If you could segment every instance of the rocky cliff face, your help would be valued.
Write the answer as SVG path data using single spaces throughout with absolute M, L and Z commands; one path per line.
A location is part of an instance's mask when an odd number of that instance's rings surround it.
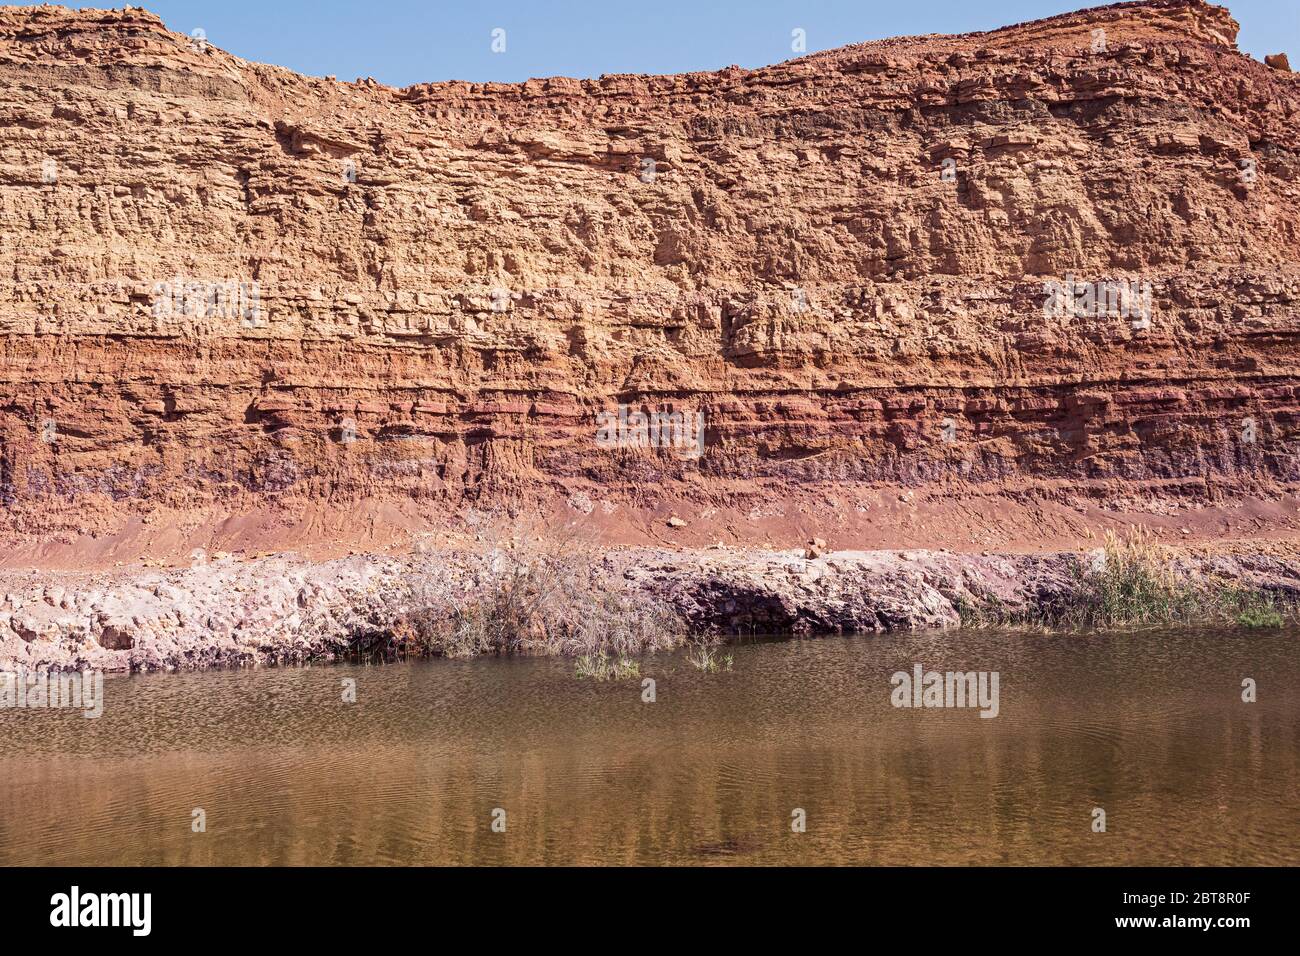
M 699 509 L 834 499 L 841 528 L 862 519 L 870 495 L 914 492 L 958 508 L 972 496 L 1106 501 L 1281 494 L 1300 478 L 1300 79 L 1239 54 L 1229 12 L 1196 0 L 1155 0 L 1090 10 L 984 34 L 870 42 L 752 71 L 387 88 L 370 80 L 347 84 L 248 62 L 176 32 L 148 12 L 7 8 L 0 12 L 0 514 L 11 537 L 123 529 L 197 514 L 246 515 L 268 508 L 328 525 L 332 513 L 428 525 L 451 508 L 555 503 L 596 517 L 671 502 Z M 618 448 L 598 439 L 598 413 L 617 410 L 703 413 L 702 447 Z

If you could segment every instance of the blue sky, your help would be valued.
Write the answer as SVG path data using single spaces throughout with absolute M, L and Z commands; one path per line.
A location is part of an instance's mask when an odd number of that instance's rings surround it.
M 365 75 L 395 86 L 446 79 L 513 81 L 554 75 L 593 77 L 605 73 L 664 73 L 715 69 L 734 64 L 751 68 L 791 57 L 791 29 L 805 29 L 808 52 L 889 36 L 985 30 L 1094 5 L 1086 0 L 676 0 L 344 0 L 149 0 L 142 4 L 162 16 L 170 29 L 186 33 L 201 27 L 211 42 L 246 59 L 277 64 L 308 74 L 351 80 Z M 1285 50 L 1300 68 L 1300 0 L 1228 0 L 1226 4 L 1242 26 L 1240 46 L 1253 56 Z M 506 51 L 498 55 L 491 51 L 491 32 L 499 27 L 506 31 Z M 109 6 L 101 0 L 71 6 Z

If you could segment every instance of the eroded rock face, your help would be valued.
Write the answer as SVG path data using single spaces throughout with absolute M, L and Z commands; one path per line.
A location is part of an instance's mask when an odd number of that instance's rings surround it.
M 291 557 L 279 556 L 245 563 L 229 557 L 167 572 L 131 571 L 109 575 L 5 576 L 0 581 L 0 669 L 27 668 L 129 670 L 186 669 L 331 659 L 355 646 L 364 636 L 391 626 L 404 608 L 404 565 L 377 556 L 353 557 L 315 564 Z
M 485 582 L 500 581 L 491 552 L 435 552 L 395 558 L 364 554 L 316 564 L 288 554 L 242 562 L 230 557 L 169 571 L 0 575 L 0 669 L 93 669 L 131 671 L 306 662 L 388 647 L 409 608 L 463 605 L 485 592 Z M 694 634 L 870 634 L 920 628 L 955 628 L 965 613 L 996 607 L 1002 614 L 1034 616 L 1061 606 L 1096 556 L 1062 553 L 976 555 L 929 551 L 836 551 L 811 560 L 800 552 L 721 548 L 680 550 L 632 548 L 610 550 L 590 570 L 603 591 L 646 595 L 681 614 Z M 1170 570 L 1177 579 L 1201 587 L 1227 582 L 1292 603 L 1300 598 L 1300 547 L 1264 552 L 1170 554 Z
M 1157 0 L 1091 10 L 979 35 L 875 41 L 752 71 L 389 87 L 309 78 L 243 60 L 165 28 L 150 12 L 7 8 L 0 12 L 0 229 L 7 259 L 0 277 L 0 499 L 10 533 L 116 527 L 159 508 L 349 506 L 361 499 L 450 503 L 573 495 L 582 486 L 633 502 L 649 481 L 691 495 L 819 496 L 822 484 L 926 486 L 944 495 L 979 490 L 1105 496 L 1275 490 L 1300 478 L 1300 226 L 1300 81 L 1239 54 L 1229 13 L 1195 0 Z M 596 442 L 596 412 L 622 404 L 704 412 L 704 452 L 610 451 Z M 1126 283 L 1103 307 L 1045 308 L 1046 283 Z

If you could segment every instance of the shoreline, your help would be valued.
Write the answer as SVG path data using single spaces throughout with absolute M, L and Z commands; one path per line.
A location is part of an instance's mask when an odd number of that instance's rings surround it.
M 245 560 L 223 555 L 182 569 L 125 568 L 115 572 L 5 572 L 0 575 L 0 669 L 162 671 L 335 661 L 352 655 L 410 649 L 399 642 L 415 616 L 424 613 L 426 629 L 442 630 L 459 610 L 499 584 L 503 557 L 521 567 L 538 560 L 505 547 L 492 549 L 420 551 L 402 555 L 362 554 L 315 563 L 290 553 Z M 609 651 L 622 655 L 682 645 L 688 633 L 711 640 L 746 634 L 810 636 L 941 629 L 1047 620 L 1075 599 L 1078 583 L 1107 561 L 1106 552 L 962 553 L 938 550 L 762 550 L 713 546 L 705 549 L 616 548 L 591 552 L 581 602 L 603 602 L 610 617 L 595 621 L 599 628 L 620 617 L 646 616 L 649 624 L 618 638 L 618 645 L 556 641 L 518 643 L 513 652 L 571 655 Z M 1261 542 L 1251 550 L 1177 549 L 1164 552 L 1170 579 L 1201 591 L 1212 588 L 1293 606 L 1300 601 L 1300 549 L 1286 542 Z M 671 610 L 685 627 L 677 633 L 655 631 L 658 620 L 647 608 Z M 586 605 L 559 605 L 558 616 L 591 616 Z M 472 656 L 480 651 L 444 650 L 430 656 Z M 581 565 L 568 548 L 560 545 L 564 560 Z

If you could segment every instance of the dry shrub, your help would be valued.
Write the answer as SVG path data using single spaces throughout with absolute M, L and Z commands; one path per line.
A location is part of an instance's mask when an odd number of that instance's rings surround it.
M 611 656 L 615 659 L 679 646 L 685 639 L 685 625 L 675 610 L 662 598 L 644 591 L 629 589 L 606 568 L 597 543 L 577 532 L 549 536 L 536 533 L 536 529 L 498 520 L 488 521 L 473 552 L 452 555 L 431 553 L 420 560 L 411 573 L 409 606 L 393 636 L 400 652 L 453 657 L 471 657 L 486 653 L 557 654 L 573 656 Z

